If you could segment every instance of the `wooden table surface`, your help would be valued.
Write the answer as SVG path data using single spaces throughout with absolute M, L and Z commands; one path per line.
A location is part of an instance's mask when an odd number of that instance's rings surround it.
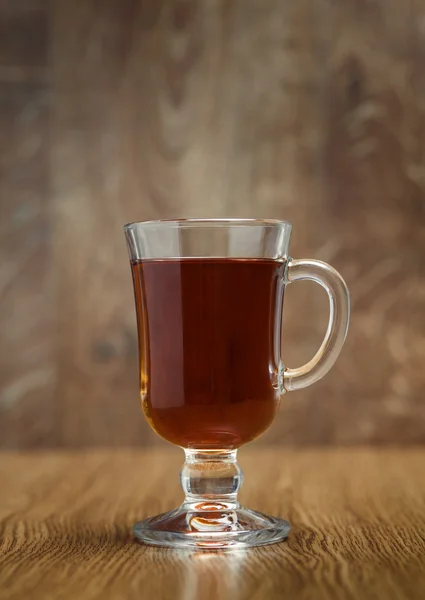
M 182 498 L 177 475 L 183 457 L 178 449 L 147 451 L 99 451 L 64 453 L 59 452 L 24 454 L 4 453 L 0 455 L 0 549 L 0 599 L 149 599 L 198 600 L 218 598 L 245 599 L 366 599 L 407 600 L 425 598 L 425 449 L 362 449 L 290 451 L 274 448 L 258 448 L 254 445 L 240 452 L 245 478 L 241 499 L 246 506 L 290 519 L 293 529 L 287 542 L 269 547 L 226 553 L 163 550 L 140 545 L 132 540 L 131 527 L 136 520 L 175 507 Z

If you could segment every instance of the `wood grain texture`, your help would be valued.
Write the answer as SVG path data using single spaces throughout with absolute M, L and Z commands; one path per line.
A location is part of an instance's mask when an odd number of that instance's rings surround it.
M 122 229 L 124 222 L 153 218 L 231 216 L 284 218 L 295 224 L 291 252 L 294 257 L 314 257 L 330 262 L 344 275 L 353 295 L 353 316 L 347 344 L 331 373 L 313 388 L 285 396 L 283 409 L 263 442 L 295 444 L 417 443 L 425 441 L 425 405 L 422 400 L 425 352 L 425 274 L 424 153 L 425 93 L 423 73 L 425 0 L 298 0 L 292 3 L 275 0 L 54 0 L 1 0 L 0 9 L 0 104 L 2 181 L 0 245 L 6 259 L 0 274 L 0 309 L 6 334 L 0 344 L 0 444 L 7 447 L 133 445 L 158 443 L 138 410 L 136 327 L 130 274 Z M 284 313 L 285 363 L 293 367 L 311 358 L 321 340 L 328 315 L 325 297 L 315 286 L 297 284 L 287 290 Z M 39 252 L 23 267 L 30 240 L 37 238 Z M 23 204 L 27 214 L 25 227 L 15 228 Z M 37 152 L 30 148 L 36 130 Z
M 135 451 L 19 454 L 3 453 L 0 457 L 0 481 L 7 482 L 0 499 L 1 540 L 0 553 L 0 596 L 2 600 L 35 599 L 152 599 L 268 599 L 351 599 L 420 600 L 425 594 L 425 450 L 320 450 L 285 452 L 278 448 L 263 449 L 258 447 L 241 453 L 245 479 L 242 499 L 245 505 L 289 519 L 294 527 L 287 543 L 243 552 L 190 552 L 155 549 L 139 545 L 131 537 L 131 526 L 135 520 L 172 508 L 182 500 L 177 477 L 182 455 L 177 451 Z
M 49 90 L 45 76 L 47 61 L 47 46 L 46 33 L 48 25 L 47 3 L 29 7 L 26 2 L 0 2 L 0 9 L 0 313 L 0 431 L 1 445 L 6 448 L 50 445 L 56 441 L 56 405 L 53 395 L 55 379 L 55 317 L 54 286 L 50 247 L 51 237 L 51 214 L 49 210 Z
M 60 343 L 61 438 L 66 445 L 152 442 L 150 431 L 135 416 L 135 329 L 131 286 L 120 225 L 134 219 L 182 216 L 271 216 L 294 221 L 294 256 L 314 256 L 332 262 L 346 277 L 353 294 L 354 312 L 348 345 L 332 373 L 316 387 L 285 399 L 285 408 L 264 440 L 303 443 L 414 441 L 424 439 L 420 365 L 425 346 L 423 328 L 417 327 L 424 277 L 422 261 L 423 187 L 411 179 L 409 144 L 420 135 L 416 125 L 423 110 L 412 95 L 409 81 L 419 59 L 420 37 L 411 42 L 419 6 L 376 3 L 303 1 L 295 3 L 257 2 L 165 2 L 153 4 L 110 1 L 99 4 L 92 2 L 54 3 L 54 86 L 58 93 L 54 123 L 54 178 L 58 219 L 57 258 L 61 304 Z M 290 352 L 284 359 L 289 364 L 299 364 L 313 355 L 324 329 L 326 310 L 320 293 L 306 286 L 293 286 L 287 294 L 284 333 Z M 80 31 L 77 44 L 72 31 Z

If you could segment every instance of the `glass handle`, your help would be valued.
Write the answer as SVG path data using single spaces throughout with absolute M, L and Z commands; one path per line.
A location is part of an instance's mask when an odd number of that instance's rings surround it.
M 349 293 L 346 283 L 338 272 L 328 264 L 314 259 L 305 259 L 297 260 L 289 259 L 286 274 L 286 284 L 301 280 L 311 280 L 322 286 L 328 294 L 330 311 L 328 327 L 323 341 L 319 349 L 313 358 L 302 366 L 294 369 L 286 368 L 284 374 L 284 387 L 286 391 L 291 391 L 304 388 L 314 383 L 323 377 L 331 368 L 339 355 L 345 340 L 349 324 L 350 304 Z

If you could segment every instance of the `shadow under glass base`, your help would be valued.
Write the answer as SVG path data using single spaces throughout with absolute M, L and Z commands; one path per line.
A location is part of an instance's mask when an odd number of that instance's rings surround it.
M 136 538 L 145 543 L 158 546 L 164 546 L 178 548 L 207 549 L 233 549 L 259 546 L 279 542 L 286 538 L 290 530 L 290 524 L 284 520 L 267 516 L 261 513 L 240 507 L 234 507 L 221 503 L 211 503 L 203 502 L 202 504 L 188 507 L 184 504 L 178 509 L 136 523 L 133 530 Z

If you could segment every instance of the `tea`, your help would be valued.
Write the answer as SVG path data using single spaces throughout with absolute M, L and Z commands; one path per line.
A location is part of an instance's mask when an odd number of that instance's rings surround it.
M 280 320 L 283 291 L 282 276 L 285 262 L 266 259 L 183 258 L 175 259 L 132 261 L 132 267 L 138 320 L 141 396 L 144 413 L 156 432 L 170 442 L 187 448 L 210 449 L 236 448 L 254 439 L 269 427 L 275 416 L 280 396 L 276 355 L 280 353 Z
M 324 376 L 334 363 L 343 345 L 349 321 L 349 294 L 344 280 L 330 265 L 313 259 L 288 260 L 291 223 L 267 219 L 182 219 L 130 223 L 124 227 L 132 265 L 139 334 L 141 396 L 143 409 L 152 427 L 167 440 L 184 448 L 185 462 L 179 475 L 185 497 L 181 507 L 135 523 L 134 536 L 145 543 L 176 548 L 209 549 L 243 548 L 277 542 L 287 537 L 291 527 L 287 521 L 244 508 L 237 500 L 242 481 L 241 470 L 237 463 L 238 447 L 260 435 L 273 421 L 281 393 L 309 386 Z M 323 286 L 329 298 L 329 321 L 324 340 L 316 353 L 308 363 L 293 369 L 282 367 L 280 334 L 283 294 L 286 285 L 301 280 L 311 280 Z

